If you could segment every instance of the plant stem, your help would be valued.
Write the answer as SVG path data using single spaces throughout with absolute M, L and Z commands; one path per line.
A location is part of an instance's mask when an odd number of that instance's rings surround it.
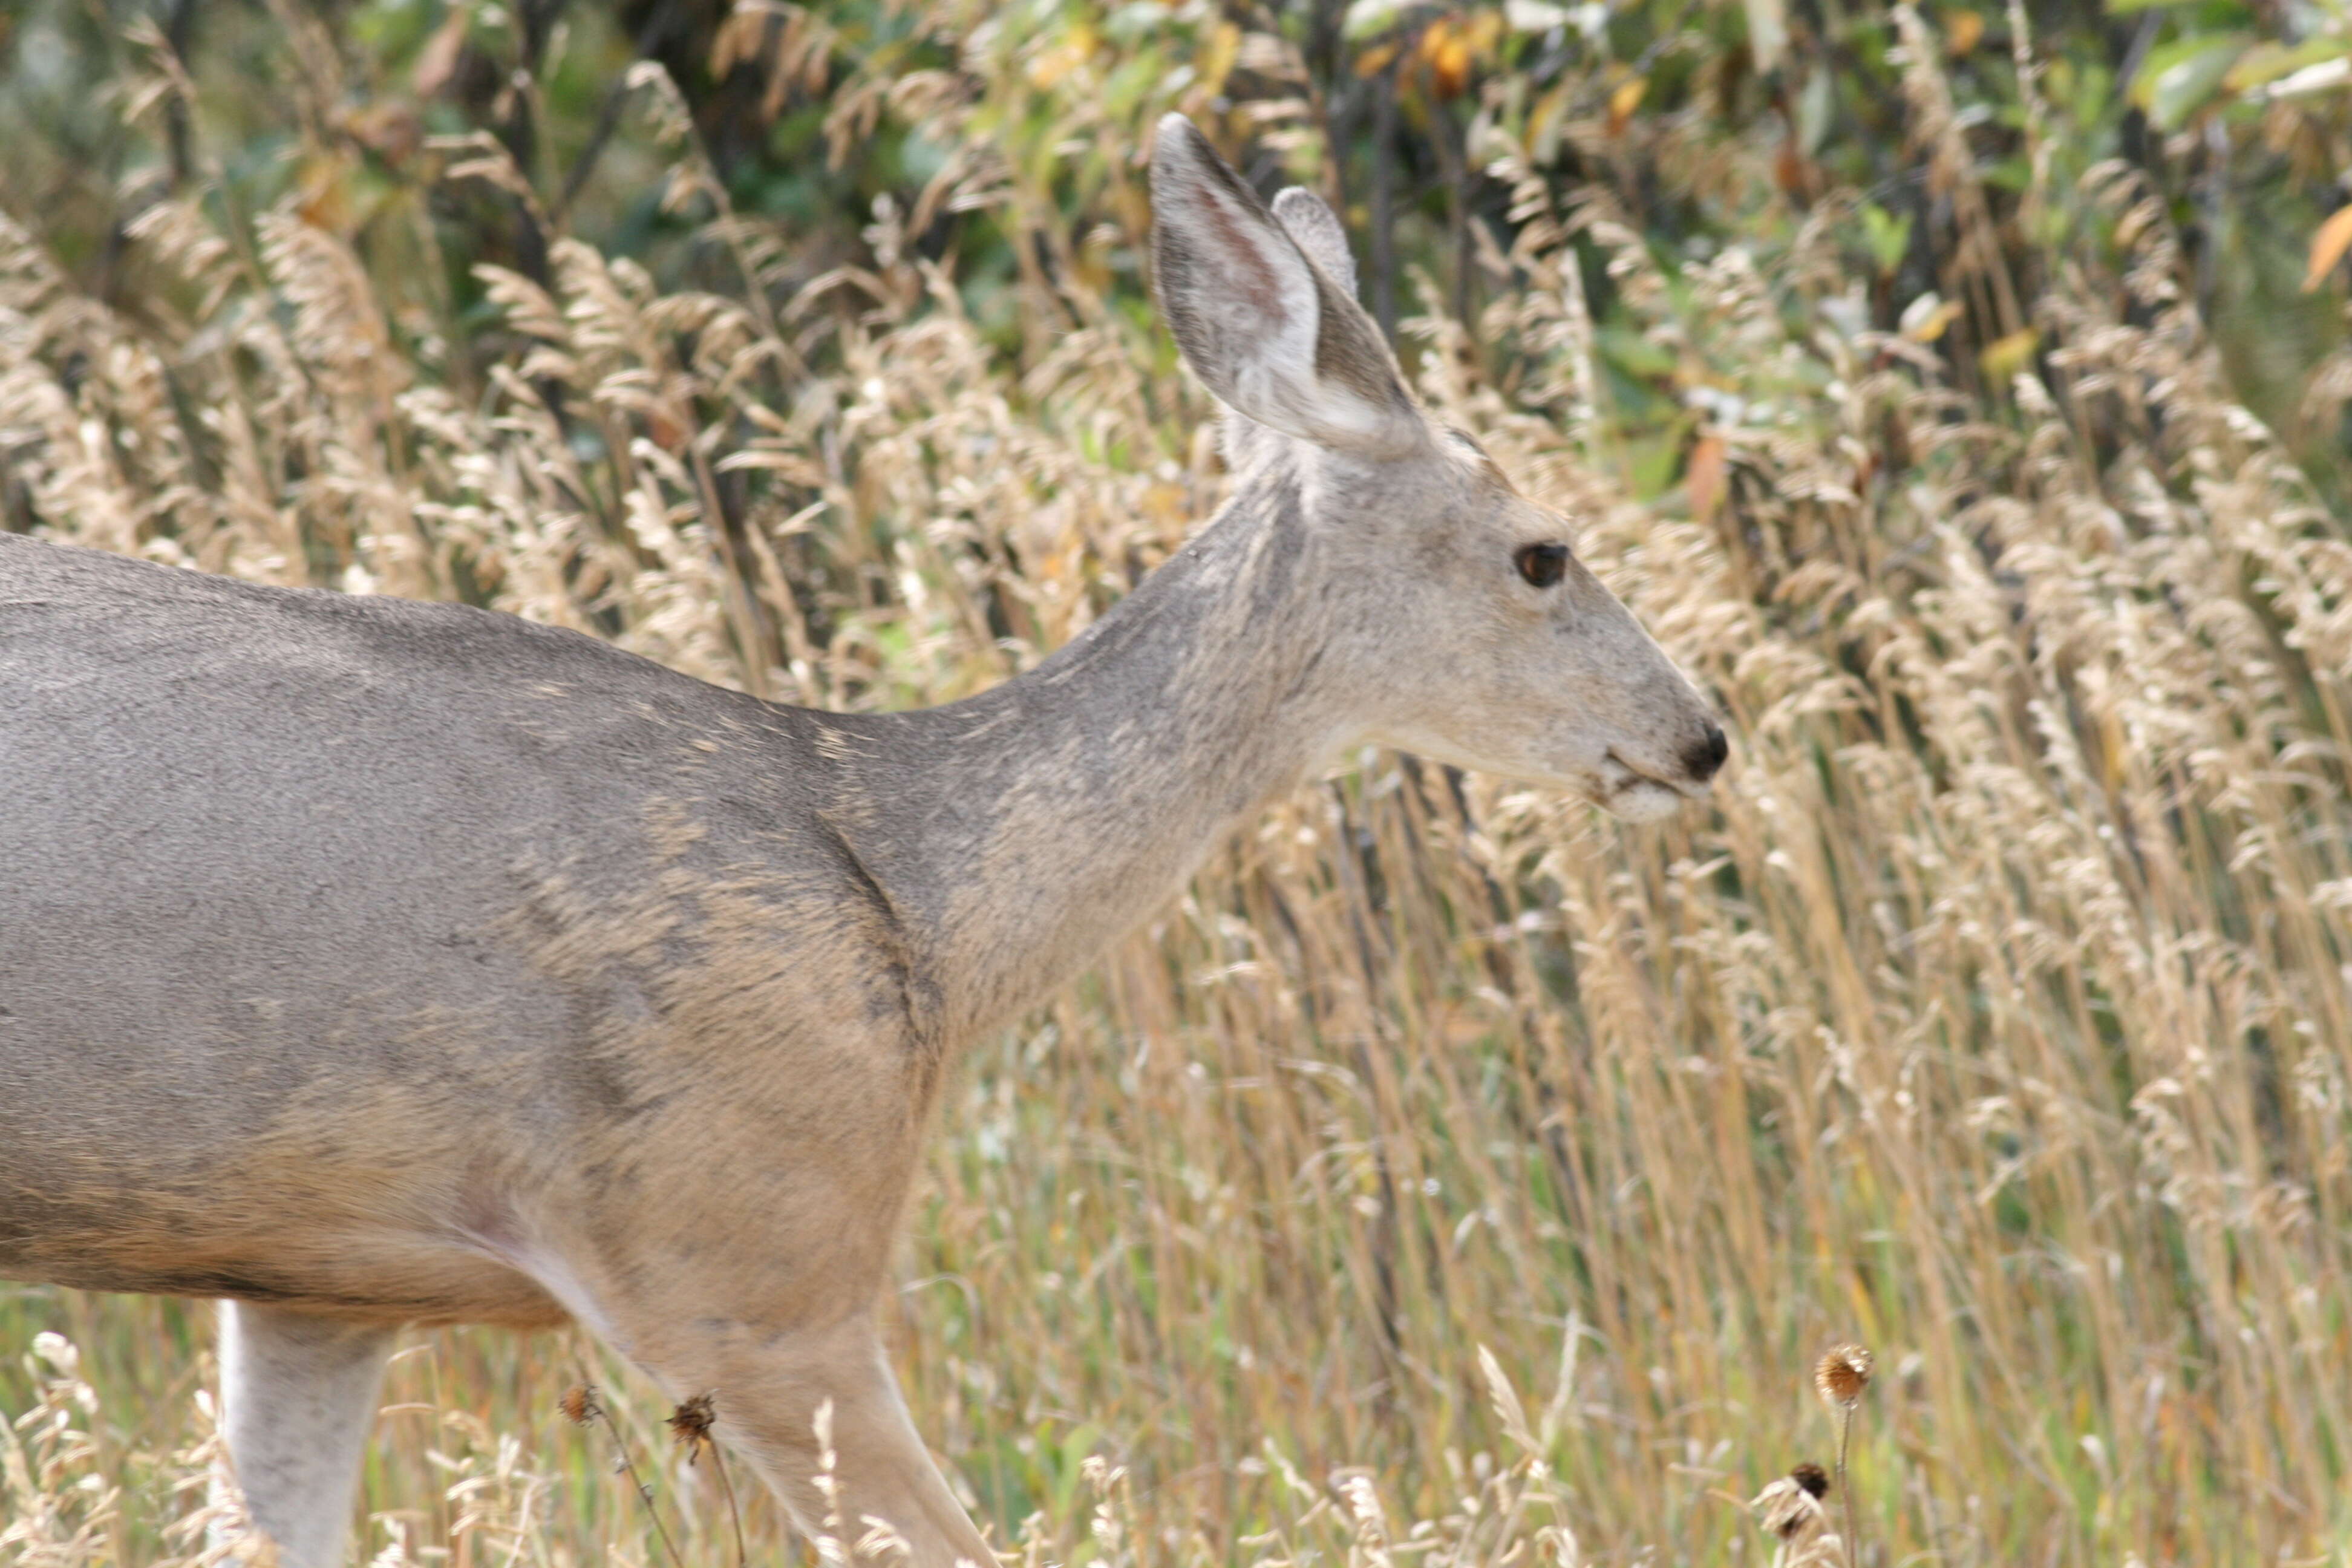
M 611 1436 L 624 1469 L 635 1491 L 645 1504 L 650 1521 L 666 1556 L 675 1568 L 684 1568 L 683 1561 L 662 1522 L 651 1486 L 639 1475 L 624 1436 L 611 1414 L 595 1394 L 595 1385 L 583 1376 L 582 1382 L 588 1391 L 587 1413 L 590 1417 L 601 1421 Z M 583 1374 L 586 1370 L 584 1363 L 580 1366 Z
M 1860 1568 L 1859 1541 L 1855 1530 L 1854 1506 L 1847 1471 L 1848 1446 L 1854 1408 L 1851 1404 L 1841 1405 L 1839 1436 L 1835 1462 L 1835 1481 L 1844 1517 L 1844 1553 L 1849 1568 Z
M 739 1505 L 723 1457 L 714 1443 L 711 1453 L 730 1509 L 737 1550 L 737 1568 L 748 1568 L 748 1553 Z

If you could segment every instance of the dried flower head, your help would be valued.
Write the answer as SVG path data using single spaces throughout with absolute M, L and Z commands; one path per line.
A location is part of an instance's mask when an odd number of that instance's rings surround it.
M 559 1410 L 566 1419 L 575 1425 L 585 1426 L 601 1413 L 593 1385 L 582 1384 L 569 1387 L 558 1400 Z
M 1822 1468 L 1817 1464 L 1808 1461 L 1801 1462 L 1792 1468 L 1789 1478 L 1817 1500 L 1826 1496 L 1830 1489 L 1830 1479 Z
M 1782 1542 L 1795 1542 L 1811 1538 L 1826 1528 L 1827 1517 L 1810 1484 L 1794 1473 L 1773 1480 L 1748 1504 L 1763 1529 Z M 1815 1477 L 1822 1475 L 1818 1467 L 1800 1467 L 1811 1469 Z
M 688 1464 L 695 1463 L 703 1448 L 710 1445 L 712 1427 L 715 1421 L 715 1394 L 711 1391 L 688 1398 L 676 1407 L 667 1423 L 678 1444 L 687 1448 Z
M 1815 1384 L 1823 1401 L 1833 1406 L 1852 1407 L 1858 1403 L 1870 1383 L 1874 1363 L 1872 1352 L 1862 1345 L 1849 1344 L 1835 1347 L 1823 1354 L 1814 1371 Z

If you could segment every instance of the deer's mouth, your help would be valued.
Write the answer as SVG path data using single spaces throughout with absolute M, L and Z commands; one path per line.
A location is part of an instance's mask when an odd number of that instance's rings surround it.
M 1694 792 L 1632 766 L 1612 748 L 1605 752 L 1594 792 L 1598 803 L 1613 815 L 1629 821 L 1654 821 L 1674 814 Z

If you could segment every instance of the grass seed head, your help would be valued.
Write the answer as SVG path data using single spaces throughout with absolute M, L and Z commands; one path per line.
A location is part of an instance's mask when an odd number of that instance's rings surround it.
M 1795 1472 L 1769 1483 L 1748 1504 L 1762 1529 L 1785 1542 L 1809 1539 L 1825 1528 L 1827 1517 L 1812 1487 L 1812 1481 Z M 1822 1479 L 1818 1467 L 1801 1466 L 1799 1472 L 1811 1469 L 1813 1479 Z

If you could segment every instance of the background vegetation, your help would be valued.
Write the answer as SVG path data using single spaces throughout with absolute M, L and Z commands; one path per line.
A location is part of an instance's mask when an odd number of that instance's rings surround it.
M 1577 524 L 1580 549 L 1724 704 L 1734 753 L 1710 809 L 1655 829 L 1384 754 L 1285 804 L 1087 981 L 979 1054 L 950 1101 L 907 1253 L 896 1343 L 917 1416 L 985 1521 L 1047 1559 L 1108 1563 L 1759 1562 L 1772 1545 L 1738 1504 L 1832 1438 L 1807 1378 L 1833 1341 L 1878 1352 L 1852 1458 L 1861 1559 L 1874 1563 L 2352 1562 L 2352 510 L 2344 250 L 2352 240 L 2352 22 L 2339 0 L 1868 5 L 1851 0 L 1512 0 L 1499 6 L 709 0 L 12 0 L 0 20 L 0 513 L 7 527 L 267 580 L 472 601 L 588 630 L 708 679 L 820 707 L 939 702 L 1006 678 L 1082 628 L 1215 509 L 1225 477 L 1144 287 L 1149 126 L 1181 108 L 1260 184 L 1314 184 L 1340 205 L 1421 393 Z M 554 1402 L 588 1368 L 614 1407 L 688 1561 L 734 1561 L 719 1494 L 661 1441 L 658 1402 L 583 1339 L 420 1334 L 397 1365 L 368 1476 L 363 1556 L 386 1564 L 667 1561 L 603 1434 L 564 1427 Z M 145 1563 L 195 1548 L 167 1527 L 200 1510 L 206 1308 L 0 1286 L 0 1562 Z M 746 1500 L 754 1555 L 787 1539 L 766 1499 Z

